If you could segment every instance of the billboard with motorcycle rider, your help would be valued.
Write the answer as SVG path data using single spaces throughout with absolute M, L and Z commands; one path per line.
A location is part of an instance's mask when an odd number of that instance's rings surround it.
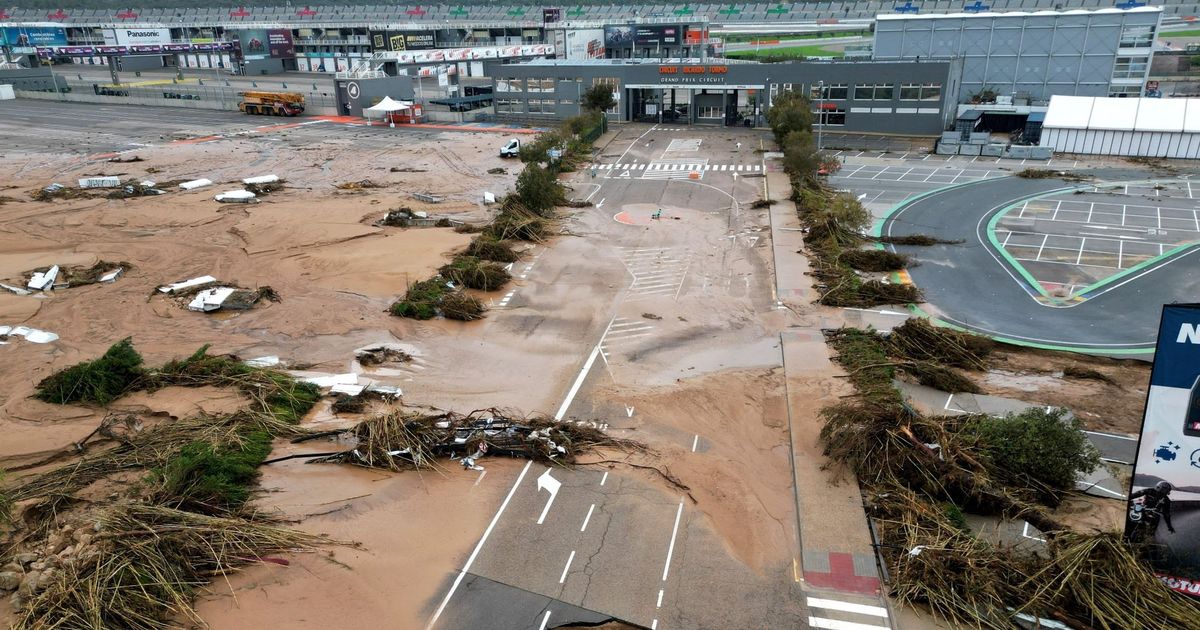
M 1159 578 L 1174 590 L 1200 597 L 1200 304 L 1164 305 L 1126 517 L 1125 538 L 1133 542 L 1150 544 L 1150 559 Z

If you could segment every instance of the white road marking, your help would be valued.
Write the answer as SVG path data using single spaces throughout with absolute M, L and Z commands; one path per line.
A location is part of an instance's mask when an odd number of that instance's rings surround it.
M 660 589 L 658 593 L 658 597 L 657 601 L 656 608 L 661 608 L 663 598 L 664 594 L 664 590 Z
M 432 629 L 444 611 L 448 603 L 481 550 L 510 501 L 516 490 L 522 481 L 533 462 L 529 461 L 522 470 L 474 549 L 452 584 L 450 589 L 427 625 L 426 630 Z M 548 620 L 549 612 L 546 613 Z
M 560 577 L 559 583 L 563 584 L 568 573 L 576 551 L 572 550 L 569 556 L 565 566 Z
M 609 474 L 608 471 L 605 471 L 602 476 L 601 483 L 600 481 L 600 486 L 603 486 L 605 483 Z
M 549 617 L 550 617 L 551 611 L 547 610 L 542 620 L 539 630 L 545 630 L 547 626 Z
M 887 626 L 860 623 L 829 619 L 814 617 L 809 617 L 809 627 L 816 628 L 827 630 L 889 630 Z
M 808 606 L 830 610 L 835 610 L 852 613 L 887 618 L 888 614 L 887 610 L 882 607 L 866 605 L 821 598 L 807 597 Z
M 592 514 L 596 504 L 591 504 L 580 529 L 580 532 L 584 532 L 590 520 Z
M 697 433 L 694 437 L 692 448 L 691 450 L 693 453 L 696 452 L 698 444 L 698 435 Z
M 557 412 L 554 416 L 555 420 L 561 420 L 582 385 L 596 358 L 600 351 L 600 344 L 597 344 L 592 351 L 582 368 L 562 404 Z
M 486 470 L 480 472 L 480 474 L 473 486 L 478 486 L 481 481 L 486 474 Z
M 651 627 L 651 630 L 657 630 L 658 619 L 653 619 Z
M 668 576 L 670 563 L 672 558 L 677 534 L 683 507 L 683 499 L 680 499 L 674 523 L 673 530 L 665 563 L 662 579 L 665 582 Z
M 554 501 L 561 486 L 561 482 L 555 479 L 551 475 L 551 469 L 547 468 L 547 470 L 538 478 L 537 482 L 539 493 L 543 489 L 547 490 L 550 496 L 546 503 L 542 512 L 537 521 L 538 525 L 542 525 Z

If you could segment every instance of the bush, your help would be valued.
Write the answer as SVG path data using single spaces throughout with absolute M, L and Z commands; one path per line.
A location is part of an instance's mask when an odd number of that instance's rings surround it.
M 403 300 L 397 302 L 390 307 L 391 314 L 398 316 L 421 320 L 433 319 L 437 314 L 437 306 L 439 301 L 448 290 L 441 278 L 436 277 L 431 279 L 412 284 L 408 289 Z
M 35 396 L 44 401 L 59 404 L 64 404 L 79 401 L 106 405 L 126 392 L 144 373 L 142 368 L 143 360 L 140 354 L 134 349 L 130 338 L 126 338 L 112 346 L 100 358 L 80 363 L 51 375 L 39 382 Z
M 493 239 L 487 236 L 479 236 L 472 240 L 465 252 L 469 256 L 473 256 L 483 260 L 505 263 L 516 262 L 520 257 L 510 242 Z
M 477 290 L 491 291 L 499 288 L 511 280 L 511 275 L 502 267 L 498 264 L 493 262 L 485 262 L 473 256 L 459 255 L 449 264 L 442 267 L 439 271 L 440 275 L 458 285 Z
M 189 509 L 204 512 L 236 510 L 248 500 L 251 488 L 259 476 L 257 469 L 271 451 L 271 436 L 264 432 L 249 432 L 236 442 L 219 448 L 206 441 L 195 441 L 186 445 L 156 473 L 161 485 L 159 492 L 163 499 Z
M 464 321 L 470 321 L 481 319 L 486 311 L 486 307 L 477 298 L 462 292 L 447 293 L 443 298 L 440 305 L 443 316 L 449 319 Z
M 1064 419 L 1065 411 L 1061 409 L 1046 409 L 1038 407 L 1002 417 L 976 416 L 965 424 L 964 433 L 975 437 L 984 456 L 993 464 L 1014 478 L 1034 480 L 1055 490 L 1066 491 L 1073 489 L 1079 476 L 1094 471 L 1100 464 L 1099 455 L 1082 432 L 1082 425 L 1077 418 Z
M 549 217 L 553 215 L 554 208 L 565 201 L 565 192 L 556 175 L 552 170 L 531 163 L 526 166 L 517 178 L 515 189 L 515 195 L 522 205 L 529 211 L 538 216 Z
M 516 240 L 534 242 L 540 242 L 548 236 L 548 227 L 547 220 L 530 212 L 522 206 L 519 200 L 510 196 L 505 199 L 504 209 L 481 233 L 486 237 L 497 241 L 510 240 Z
M 879 272 L 896 271 L 905 268 L 910 260 L 907 256 L 880 249 L 853 249 L 845 252 L 841 255 L 841 261 L 853 268 L 867 272 Z
M 586 110 L 603 112 L 614 107 L 616 103 L 610 86 L 600 84 L 596 84 L 584 92 L 581 99 L 581 106 Z

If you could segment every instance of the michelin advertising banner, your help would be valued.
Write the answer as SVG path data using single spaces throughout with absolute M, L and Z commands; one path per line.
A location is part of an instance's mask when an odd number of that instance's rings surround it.
M 1151 560 L 1160 579 L 1174 590 L 1200 598 L 1200 304 L 1164 306 L 1126 517 L 1125 537 L 1131 541 L 1151 543 Z

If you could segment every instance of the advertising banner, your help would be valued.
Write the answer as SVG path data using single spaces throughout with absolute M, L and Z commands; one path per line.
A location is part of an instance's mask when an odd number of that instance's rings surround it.
M 435 31 L 388 31 L 373 31 L 371 35 L 373 49 L 377 51 L 396 51 L 425 50 L 435 48 Z
M 268 41 L 267 29 L 241 29 L 235 32 L 243 55 L 246 59 L 258 59 L 265 58 L 268 53 L 267 43 Z
M 292 35 L 290 29 L 271 29 L 267 31 L 267 37 L 269 56 L 273 58 L 291 58 L 295 56 L 295 50 Z
M 67 44 L 65 29 L 54 27 L 6 27 L 1 30 L 3 43 L 15 47 L 63 46 Z
M 1159 578 L 1174 590 L 1200 597 L 1200 304 L 1164 305 L 1126 516 L 1125 537 L 1131 541 L 1153 543 L 1152 563 Z
M 629 48 L 635 46 L 650 47 L 679 45 L 681 38 L 681 28 L 675 25 L 667 26 L 609 26 L 604 28 L 605 34 L 604 45 L 608 48 Z
M 605 58 L 605 33 L 603 29 L 581 29 L 566 31 L 566 40 L 564 44 L 565 52 L 565 58 L 569 60 L 579 60 Z
M 165 44 L 171 43 L 170 29 L 162 28 L 118 28 L 104 30 L 105 45 L 142 45 Z

